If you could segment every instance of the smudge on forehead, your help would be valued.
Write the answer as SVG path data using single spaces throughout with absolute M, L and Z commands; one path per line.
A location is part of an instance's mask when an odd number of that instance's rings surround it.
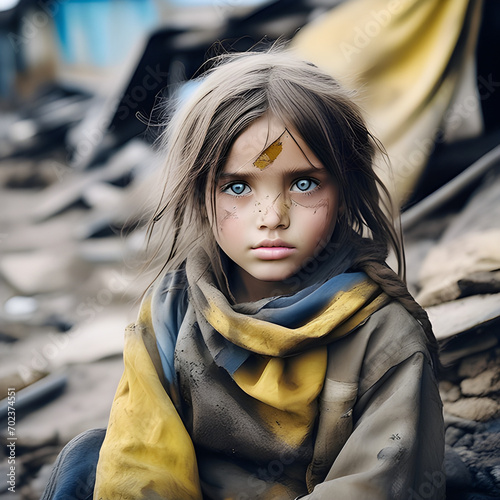
M 265 169 L 267 167 L 273 163 L 282 151 L 283 147 L 281 140 L 279 138 L 264 150 L 253 164 L 253 165 L 261 170 Z

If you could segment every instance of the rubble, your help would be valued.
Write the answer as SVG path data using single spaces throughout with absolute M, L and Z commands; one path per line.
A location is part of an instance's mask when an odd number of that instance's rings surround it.
M 474 398 L 462 398 L 456 401 L 445 404 L 445 410 L 453 415 L 458 416 L 465 419 L 483 422 L 485 422 L 500 416 L 500 407 L 497 402 L 487 397 L 481 398 Z
M 492 169 L 462 209 L 452 211 L 445 216 L 423 221 L 404 235 L 411 257 L 408 262 L 413 290 L 426 308 L 440 346 L 440 360 L 444 366 L 439 386 L 444 408 L 446 431 L 445 437 L 446 445 L 445 465 L 447 477 L 447 499 L 487 499 L 500 497 L 500 459 L 498 453 L 500 445 L 500 296 L 498 285 L 500 226 L 500 171 L 497 167 Z
M 464 396 L 487 396 L 491 394 L 496 394 L 500 393 L 500 370 L 492 368 L 484 371 L 473 378 L 469 378 L 463 379 L 460 385 L 461 391 Z
M 0 414 L 4 415 L 8 389 L 16 388 L 16 492 L 8 491 L 6 481 L 1 483 L 0 498 L 29 500 L 40 498 L 57 455 L 65 444 L 77 434 L 89 428 L 106 426 L 114 394 L 123 370 L 122 354 L 124 328 L 135 319 L 141 295 L 149 283 L 149 277 L 139 276 L 137 254 L 143 251 L 144 236 L 141 226 L 152 189 L 152 172 L 156 167 L 156 156 L 151 146 L 138 139 L 112 153 L 104 164 L 93 169 L 79 171 L 69 166 L 63 141 L 52 152 L 53 158 L 6 158 L 0 161 L 0 400 Z M 9 467 L 5 450 L 0 459 L 0 472 L 7 474 Z M 130 238 L 121 233 L 127 224 L 138 227 Z M 0 435 L 5 442 L 5 429 L 0 429 Z
M 500 228 L 499 224 L 500 214 L 500 205 L 497 200 L 500 190 L 500 175 L 493 170 L 488 174 L 487 179 L 456 218 L 451 222 L 444 232 L 439 241 L 427 254 L 421 266 L 419 279 L 421 288 L 416 298 L 424 306 L 430 306 L 457 299 L 474 292 L 463 285 L 471 280 L 477 280 L 478 274 L 487 282 L 491 281 L 490 289 L 495 290 L 495 274 L 489 275 L 500 269 Z

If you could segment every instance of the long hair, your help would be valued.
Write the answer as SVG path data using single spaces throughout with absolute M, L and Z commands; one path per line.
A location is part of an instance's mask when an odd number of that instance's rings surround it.
M 333 236 L 338 247 L 352 248 L 353 256 L 352 268 L 363 270 L 388 294 L 401 302 L 422 325 L 429 339 L 431 350 L 436 350 L 436 344 L 427 315 L 410 295 L 404 282 L 405 265 L 400 235 L 395 227 L 389 193 L 374 171 L 374 157 L 383 152 L 383 148 L 367 129 L 361 112 L 349 93 L 335 79 L 312 64 L 298 59 L 282 49 L 271 49 L 266 52 L 251 52 L 223 55 L 211 61 L 212 66 L 202 77 L 199 85 L 189 98 L 181 103 L 169 122 L 161 139 L 162 149 L 166 151 L 165 166 L 165 185 L 161 199 L 150 225 L 150 231 L 160 226 L 160 239 L 164 245 L 165 264 L 160 274 L 178 268 L 194 246 L 203 246 L 212 260 L 212 267 L 220 285 L 224 283 L 222 265 L 210 224 L 207 203 L 212 207 L 211 213 L 215 215 L 215 189 L 233 141 L 253 122 L 267 112 L 298 132 L 338 185 L 341 210 Z M 390 250 L 397 258 L 399 276 L 384 263 Z

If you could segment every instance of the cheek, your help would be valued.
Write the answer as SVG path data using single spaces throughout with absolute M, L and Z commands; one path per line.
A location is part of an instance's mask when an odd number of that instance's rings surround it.
M 220 233 L 224 232 L 227 234 L 237 232 L 242 224 L 243 207 L 239 199 L 228 196 L 221 196 L 216 200 L 217 220 L 217 229 Z
M 307 207 L 296 207 L 296 219 L 298 223 L 303 229 L 308 236 L 309 242 L 315 245 L 325 240 L 330 238 L 336 223 L 336 211 L 332 205 L 331 201 L 327 199 L 323 199 L 313 206 Z
M 223 214 L 218 213 L 217 224 L 217 228 L 216 239 L 221 243 L 238 237 L 242 232 L 240 220 L 234 213 L 227 212 L 229 213 Z

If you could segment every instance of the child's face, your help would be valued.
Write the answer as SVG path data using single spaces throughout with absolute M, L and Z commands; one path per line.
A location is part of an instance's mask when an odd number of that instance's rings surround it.
M 280 288 L 278 283 L 296 274 L 303 265 L 322 250 L 332 236 L 336 222 L 338 207 L 338 189 L 331 176 L 298 134 L 292 131 L 293 138 L 282 124 L 272 117 L 264 116 L 256 121 L 240 135 L 233 145 L 217 186 L 215 199 L 217 219 L 212 227 L 216 241 L 229 258 L 236 264 L 237 280 L 241 293 L 235 292 L 237 299 L 254 300 L 275 294 Z M 284 293 L 293 290 L 280 290 Z

